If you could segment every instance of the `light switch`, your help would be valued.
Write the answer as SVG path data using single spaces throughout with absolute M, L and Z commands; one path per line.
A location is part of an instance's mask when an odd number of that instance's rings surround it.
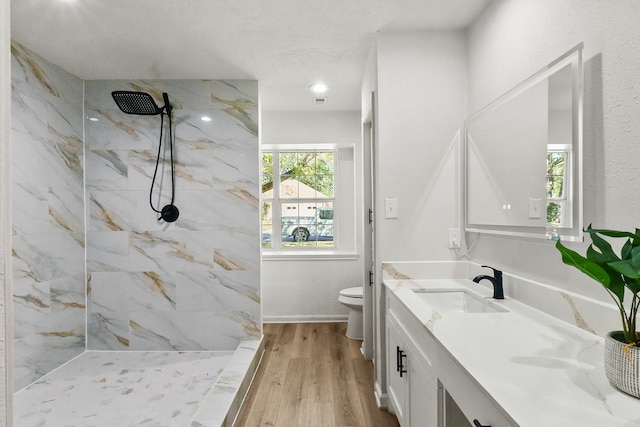
M 397 199 L 385 199 L 385 218 L 389 219 L 393 219 L 398 218 L 398 203 Z
M 537 219 L 541 218 L 541 199 L 539 198 L 529 198 L 529 218 L 532 219 Z

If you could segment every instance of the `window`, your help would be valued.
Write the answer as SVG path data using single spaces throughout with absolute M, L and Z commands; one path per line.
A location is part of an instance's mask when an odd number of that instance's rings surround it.
M 318 150 L 288 151 L 282 150 L 264 151 L 262 157 L 262 248 L 280 249 L 335 248 L 334 224 L 335 196 L 335 176 L 336 152 L 332 150 Z
M 570 212 L 567 190 L 569 188 L 570 166 L 570 147 L 563 145 L 549 145 L 547 153 L 547 225 L 550 227 L 571 227 L 571 217 L 566 213 Z

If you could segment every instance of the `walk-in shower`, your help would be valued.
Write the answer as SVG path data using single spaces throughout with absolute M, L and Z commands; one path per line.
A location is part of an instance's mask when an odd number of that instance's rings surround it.
M 14 427 L 104 426 L 217 427 L 230 425 L 251 379 L 261 353 L 260 294 L 259 164 L 257 82 L 206 80 L 81 80 L 12 42 L 12 158 L 11 240 L 13 296 L 12 309 L 14 401 Z M 159 116 L 163 116 L 160 158 L 152 195 L 154 208 L 179 205 L 181 218 L 170 224 L 149 211 L 149 190 L 158 148 Z M 175 142 L 175 200 L 171 204 L 170 149 L 168 118 L 172 114 L 171 143 Z M 143 92 L 135 95 L 126 94 L 111 96 L 114 90 Z M 204 114 L 213 118 L 209 123 L 199 120 Z
M 158 107 L 151 95 L 145 92 L 129 91 L 113 91 L 112 96 L 119 109 L 127 114 L 138 115 L 160 115 L 161 119 L 160 134 L 155 168 L 149 193 L 149 202 L 153 211 L 160 214 L 157 220 L 162 220 L 169 223 L 175 222 L 179 216 L 179 209 L 174 205 L 175 195 L 175 169 L 173 153 L 172 107 L 167 93 L 163 92 L 162 96 L 165 103 L 163 107 Z M 170 203 L 159 209 L 154 206 L 153 201 L 153 191 L 155 184 L 162 151 L 163 139 L 164 119 L 165 113 L 168 118 L 168 132 L 169 136 L 168 140 L 170 157 L 171 173 L 171 196 Z

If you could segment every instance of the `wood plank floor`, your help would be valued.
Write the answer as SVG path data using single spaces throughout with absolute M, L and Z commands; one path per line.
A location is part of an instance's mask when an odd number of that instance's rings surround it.
M 264 324 L 265 353 L 253 383 L 235 423 L 235 427 L 253 427 L 264 426 L 287 427 L 399 427 L 395 416 L 386 411 L 377 408 L 373 392 L 373 366 L 371 361 L 365 360 L 360 352 L 361 341 L 348 339 L 345 335 L 346 323 L 310 323 L 306 324 Z

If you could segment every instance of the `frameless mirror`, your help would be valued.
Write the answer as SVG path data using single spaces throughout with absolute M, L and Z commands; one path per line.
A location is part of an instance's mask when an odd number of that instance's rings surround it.
M 556 239 L 559 235 L 564 240 L 582 240 L 582 43 L 467 119 L 464 126 L 466 160 L 465 219 L 466 231 Z

